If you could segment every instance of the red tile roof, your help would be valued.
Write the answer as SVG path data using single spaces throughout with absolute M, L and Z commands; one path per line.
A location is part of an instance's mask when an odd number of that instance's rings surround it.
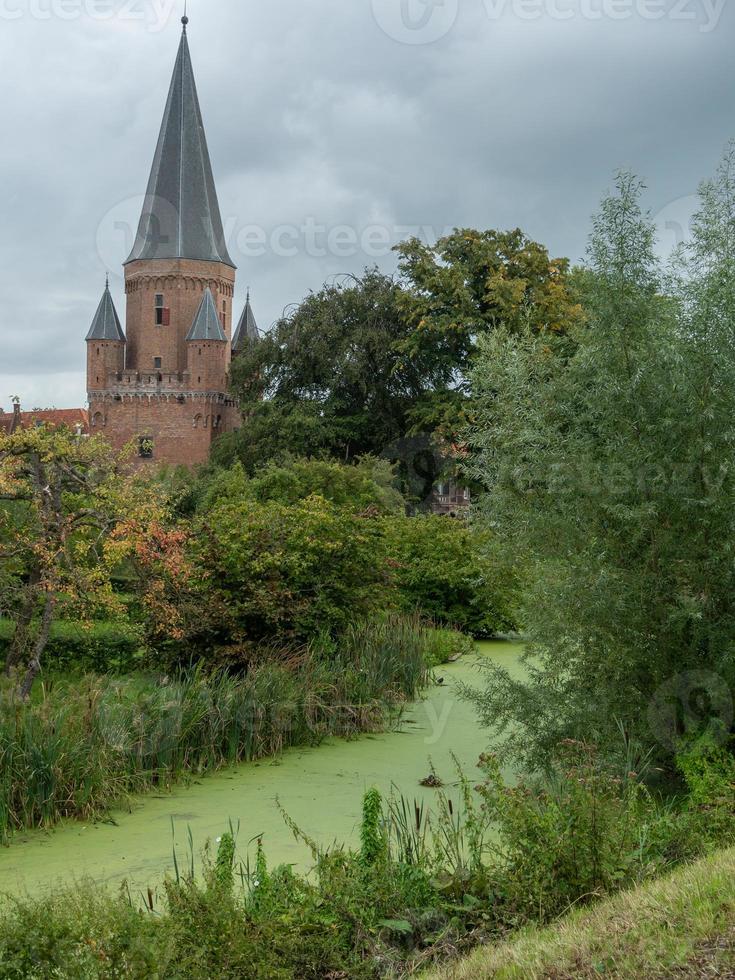
M 20 428 L 27 428 L 39 425 L 49 425 L 54 427 L 65 426 L 73 430 L 81 425 L 81 432 L 85 434 L 89 433 L 89 417 L 86 409 L 76 408 L 78 409 L 49 409 L 29 411 L 21 411 L 20 416 Z M 6 412 L 0 409 L 0 431 L 9 434 L 13 426 L 14 413 Z

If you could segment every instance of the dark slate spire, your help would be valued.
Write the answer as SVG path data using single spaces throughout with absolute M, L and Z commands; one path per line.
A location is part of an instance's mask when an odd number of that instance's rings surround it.
M 257 342 L 261 336 L 254 316 L 250 302 L 250 294 L 248 289 L 245 307 L 232 340 L 232 349 L 233 353 L 237 353 L 241 351 L 247 341 Z
M 234 267 L 227 250 L 186 34 L 187 18 L 183 18 L 184 27 L 135 243 L 128 260 L 181 258 L 221 262 Z
M 191 328 L 187 336 L 186 341 L 219 341 L 226 342 L 227 338 L 225 334 L 216 308 L 211 290 L 207 287 Z
M 88 341 L 118 341 L 125 344 L 126 340 L 109 288 L 109 279 L 107 279 L 104 292 L 86 339 Z

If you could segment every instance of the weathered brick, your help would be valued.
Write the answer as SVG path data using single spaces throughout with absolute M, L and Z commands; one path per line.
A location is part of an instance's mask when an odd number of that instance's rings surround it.
M 91 432 L 104 434 L 114 447 L 121 448 L 133 440 L 137 453 L 142 441 L 153 450 L 150 459 L 136 454 L 137 466 L 163 463 L 193 465 L 207 461 L 213 439 L 221 433 L 235 430 L 241 422 L 237 406 L 228 392 L 228 375 L 231 357 L 232 303 L 236 270 L 223 264 L 180 259 L 130 262 L 125 268 L 127 346 L 111 341 L 92 342 L 87 345 L 87 372 Z M 207 286 L 212 292 L 217 310 L 223 313 L 223 326 L 228 341 L 185 341 Z M 156 295 L 163 295 L 163 307 L 170 311 L 166 325 L 156 323 Z

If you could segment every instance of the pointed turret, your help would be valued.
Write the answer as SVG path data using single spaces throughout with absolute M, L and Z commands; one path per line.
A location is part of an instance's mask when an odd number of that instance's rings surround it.
M 250 301 L 250 293 L 248 289 L 245 307 L 242 314 L 235 332 L 232 343 L 233 356 L 240 352 L 248 342 L 257 342 L 260 337 L 259 330 L 252 309 Z
M 178 258 L 218 262 L 234 267 L 227 249 L 186 34 L 188 19 L 184 18 L 184 27 L 134 247 L 127 261 Z
M 87 383 L 88 391 L 106 389 L 112 378 L 123 372 L 125 362 L 126 338 L 120 323 L 109 288 L 109 278 L 106 283 L 103 295 L 86 338 L 87 344 Z
M 213 341 L 226 342 L 227 338 L 224 331 L 216 308 L 211 290 L 206 288 L 201 304 L 186 338 L 187 342 L 196 342 Z
M 104 292 L 86 339 L 88 341 L 112 341 L 125 343 L 126 339 L 109 289 L 109 280 L 108 278 Z

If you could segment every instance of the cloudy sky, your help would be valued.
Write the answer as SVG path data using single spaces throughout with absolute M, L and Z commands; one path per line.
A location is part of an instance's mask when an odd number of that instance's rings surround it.
M 632 167 L 648 180 L 648 203 L 660 226 L 664 249 L 686 228 L 698 182 L 713 172 L 727 139 L 735 135 L 735 2 L 726 0 L 189 0 L 189 38 L 230 251 L 238 267 L 238 307 L 249 284 L 260 328 L 268 328 L 284 309 L 331 276 L 373 264 L 396 268 L 390 245 L 412 233 L 434 239 L 452 226 L 521 227 L 557 255 L 581 258 L 591 214 L 618 167 Z M 0 0 L 0 407 L 17 394 L 25 406 L 75 407 L 84 403 L 85 337 L 109 270 L 118 312 L 125 315 L 121 264 L 131 248 L 179 40 L 182 0 Z

